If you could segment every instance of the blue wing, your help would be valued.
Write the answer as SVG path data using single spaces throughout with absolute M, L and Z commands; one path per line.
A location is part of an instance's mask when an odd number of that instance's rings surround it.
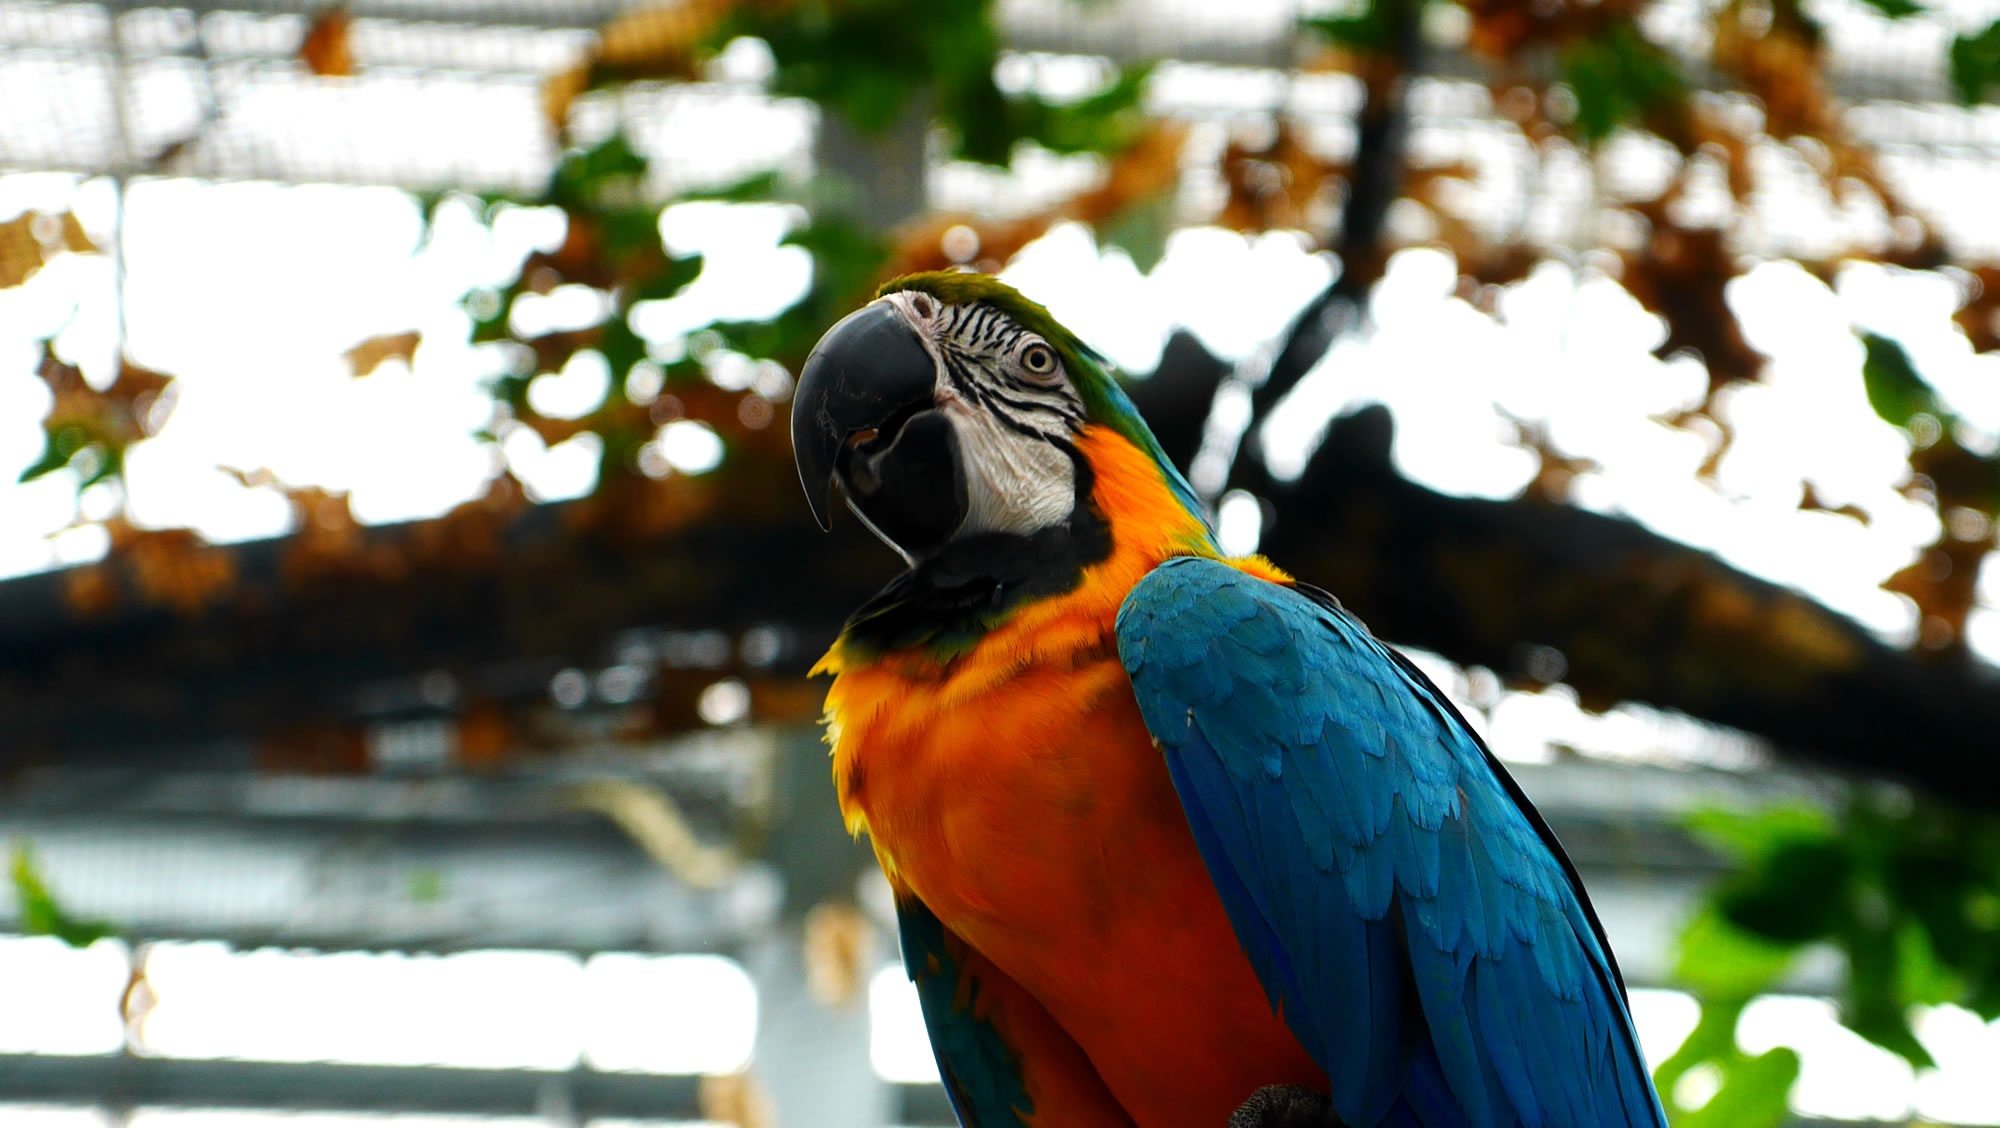
M 997 1128 L 1023 1125 L 1033 1113 L 1033 1103 L 1026 1091 L 1019 1057 L 990 1022 L 975 1013 L 977 985 L 966 966 L 966 950 L 922 902 L 910 897 L 898 903 L 899 932 L 905 968 L 914 982 L 943 1085 L 963 1128 Z
M 1608 945 L 1561 848 L 1497 762 L 1430 682 L 1333 604 L 1206 559 L 1180 558 L 1156 567 L 1128 596 L 1118 618 L 1118 645 L 1146 724 L 1160 745 L 1207 867 L 1272 1004 L 1329 1077 L 1335 1111 L 1353 1128 L 1400 1125 L 1428 1128 L 1664 1126 Z

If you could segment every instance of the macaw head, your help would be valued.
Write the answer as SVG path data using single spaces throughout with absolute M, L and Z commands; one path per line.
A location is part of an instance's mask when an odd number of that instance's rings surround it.
M 1094 428 L 1112 431 L 1157 467 L 1161 482 L 1190 515 L 1201 513 L 1196 499 L 1098 355 L 1035 303 L 991 276 L 959 272 L 908 275 L 887 284 L 876 300 L 831 327 L 801 370 L 792 413 L 795 459 L 820 526 L 830 527 L 831 491 L 837 481 L 851 509 L 883 540 L 915 564 L 955 544 L 991 535 L 1027 537 L 1069 525 L 1089 502 L 1090 466 L 1079 439 Z

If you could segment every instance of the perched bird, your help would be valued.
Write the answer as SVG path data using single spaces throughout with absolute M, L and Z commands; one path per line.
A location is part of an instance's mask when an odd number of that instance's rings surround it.
M 951 1102 L 968 1128 L 1277 1125 L 1456 1127 L 1665 1125 L 1634 1034 L 1619 970 L 1573 868 L 1528 800 L 1437 688 L 1330 598 L 1258 557 L 1224 558 L 1193 494 L 1097 355 L 1035 303 L 990 276 L 935 272 L 904 277 L 828 331 L 803 367 L 791 418 L 797 463 L 817 520 L 828 527 L 832 488 L 909 566 L 854 614 L 816 671 L 834 674 L 826 708 L 835 782 L 849 829 L 867 833 L 897 899 L 903 952 Z

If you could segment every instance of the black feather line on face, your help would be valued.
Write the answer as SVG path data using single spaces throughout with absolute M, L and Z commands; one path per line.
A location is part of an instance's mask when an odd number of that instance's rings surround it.
M 1054 417 L 1062 433 L 1073 434 L 1081 430 L 1086 417 L 1080 400 L 1067 384 L 1025 379 L 1014 371 L 1016 344 L 1034 336 L 991 307 L 975 306 L 966 316 L 943 318 L 936 341 L 946 377 L 955 391 L 1019 435 L 1054 442 L 1060 437 L 1034 425 L 1034 416 Z M 998 337 L 996 345 L 978 348 Z

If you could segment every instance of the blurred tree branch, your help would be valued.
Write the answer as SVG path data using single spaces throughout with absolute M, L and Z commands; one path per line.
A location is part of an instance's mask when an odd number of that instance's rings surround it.
M 0 584 L 0 706 L 10 717 L 10 762 L 288 731 L 316 719 L 335 727 L 356 724 L 355 695 L 368 684 L 447 669 L 470 697 L 506 707 L 517 735 L 531 733 L 556 669 L 610 665 L 607 638 L 639 624 L 741 631 L 779 624 L 792 640 L 771 668 L 663 671 L 661 697 L 641 726 L 693 715 L 692 696 L 727 673 L 792 680 L 837 630 L 839 618 L 893 573 L 894 559 L 849 521 L 824 539 L 796 512 L 788 455 L 779 441 L 743 449 L 713 475 L 631 485 L 617 495 L 535 508 L 515 517 L 506 502 L 471 503 L 446 519 L 352 532 L 362 569 L 316 565 L 313 545 L 295 539 L 215 549 L 237 576 L 234 598 L 186 617 L 143 599 L 137 566 L 121 559 L 98 566 L 112 598 L 80 609 L 68 592 L 81 573 L 38 575 Z M 1448 497 L 1403 478 L 1388 461 L 1389 419 L 1375 408 L 1339 422 L 1303 477 L 1293 484 L 1255 483 L 1275 504 L 1264 547 L 1303 577 L 1331 588 L 1381 634 L 1523 682 L 1549 676 L 1542 646 L 1562 655 L 1562 678 L 1592 707 L 1639 700 L 1767 737 L 1785 754 L 1832 769 L 1908 781 L 1964 802 L 2000 807 L 2000 765 L 1990 738 L 2000 727 L 2000 685 L 1983 666 L 1929 664 L 1885 646 L 1851 622 L 1802 597 L 1627 522 L 1561 506 Z M 1135 386 L 1144 409 L 1185 456 L 1192 429 L 1175 421 L 1199 414 L 1220 364 L 1184 343 L 1171 353 L 1179 367 Z M 804 684 L 789 698 L 771 685 L 761 701 L 770 720 L 815 716 L 816 694 Z

